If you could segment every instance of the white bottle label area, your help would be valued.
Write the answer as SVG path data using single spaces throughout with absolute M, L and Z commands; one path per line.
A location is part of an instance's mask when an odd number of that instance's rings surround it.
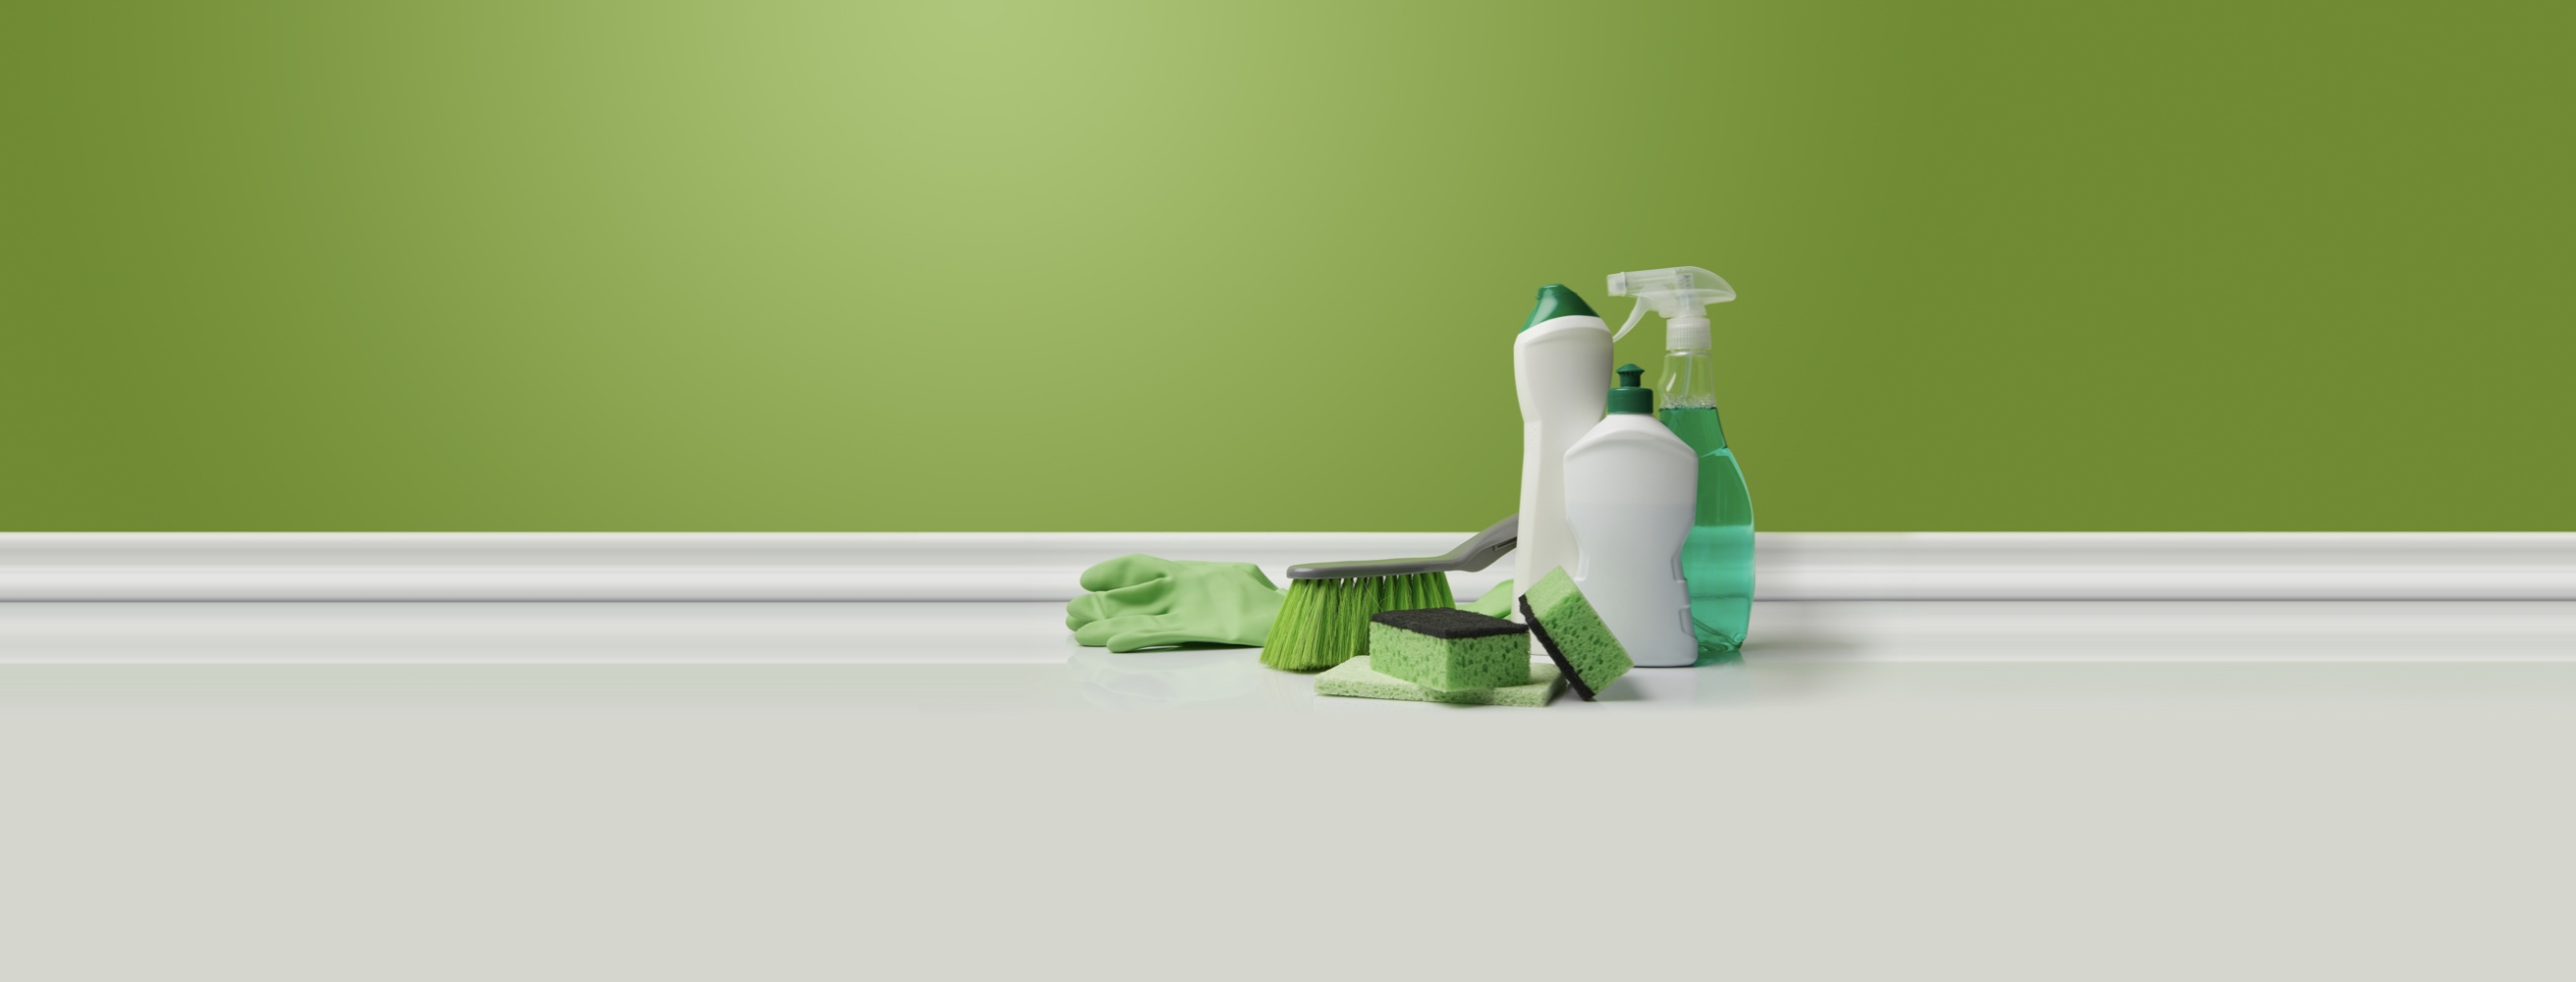
M 1638 666 L 1687 666 L 1696 662 L 1697 646 L 1690 619 L 1688 588 L 1681 573 L 1681 553 L 1694 522 L 1698 456 L 1653 417 L 1639 414 L 1613 414 L 1566 452 L 1566 513 L 1581 554 L 1572 575 L 1582 592 Z

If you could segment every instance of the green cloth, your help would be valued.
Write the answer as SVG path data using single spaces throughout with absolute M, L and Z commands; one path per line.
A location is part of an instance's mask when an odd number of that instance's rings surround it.
M 1067 626 L 1080 644 L 1122 652 L 1189 643 L 1208 643 L 1261 646 L 1281 608 L 1285 592 L 1272 584 L 1257 566 L 1248 563 L 1169 560 L 1133 553 L 1100 563 L 1084 571 L 1079 584 L 1087 592 L 1067 603 Z
M 1371 655 L 1355 656 L 1316 677 L 1315 688 L 1316 695 L 1458 704 L 1544 707 L 1566 686 L 1559 669 L 1551 662 L 1538 662 L 1529 666 L 1529 683 L 1488 689 L 1434 690 L 1374 670 Z

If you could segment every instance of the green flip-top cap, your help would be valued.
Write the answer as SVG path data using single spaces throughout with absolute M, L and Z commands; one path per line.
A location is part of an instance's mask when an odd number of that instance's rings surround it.
M 1521 330 L 1525 331 L 1551 319 L 1568 316 L 1598 316 L 1581 297 L 1569 288 L 1561 284 L 1550 284 L 1539 288 L 1534 308 Z
M 1642 368 L 1632 363 L 1620 366 L 1615 372 L 1620 381 L 1620 385 L 1609 390 L 1606 409 L 1608 413 L 1652 414 L 1653 410 L 1654 392 L 1641 386 Z

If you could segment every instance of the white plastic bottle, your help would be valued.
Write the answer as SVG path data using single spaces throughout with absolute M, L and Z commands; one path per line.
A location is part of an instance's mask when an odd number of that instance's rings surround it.
M 1565 451 L 1602 419 L 1611 355 L 1611 336 L 1608 327 L 1576 293 L 1559 283 L 1540 288 L 1536 305 L 1514 343 L 1515 381 L 1524 428 L 1523 466 L 1520 486 L 1518 543 L 1515 550 L 1515 598 L 1552 570 L 1562 565 L 1570 574 L 1577 568 L 1579 552 L 1566 518 L 1563 469 Z
M 1693 528 L 1700 456 L 1653 416 L 1653 392 L 1639 385 L 1643 370 L 1632 363 L 1618 369 L 1621 385 L 1608 391 L 1606 416 L 1565 453 L 1566 510 L 1580 547 L 1580 562 L 1570 575 L 1637 666 L 1689 666 L 1695 663 L 1698 648 L 1690 615 L 1690 596 L 1681 568 L 1682 550 Z

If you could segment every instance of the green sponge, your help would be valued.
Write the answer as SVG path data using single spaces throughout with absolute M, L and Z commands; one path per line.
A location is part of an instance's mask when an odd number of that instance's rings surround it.
M 1519 685 L 1529 682 L 1530 650 L 1526 627 L 1511 621 L 1459 609 L 1442 607 L 1381 612 L 1372 616 L 1368 629 L 1368 650 L 1377 672 L 1432 689 L 1448 691 Z
M 1315 692 L 1319 695 L 1476 705 L 1543 707 L 1565 686 L 1563 677 L 1554 665 L 1531 664 L 1528 683 L 1489 689 L 1433 690 L 1373 670 L 1371 654 L 1353 657 L 1316 677 Z
M 1521 609 L 1537 639 L 1582 700 L 1592 701 L 1602 688 L 1634 666 L 1631 658 L 1562 568 L 1558 566 L 1532 586 L 1520 599 Z

